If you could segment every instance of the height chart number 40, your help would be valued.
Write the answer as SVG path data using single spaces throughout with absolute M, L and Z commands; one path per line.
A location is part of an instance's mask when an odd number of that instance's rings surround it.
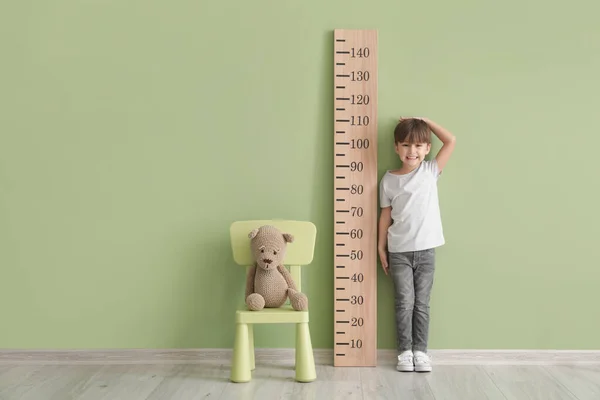
M 339 29 L 334 31 L 334 190 L 334 330 L 334 366 L 375 366 L 377 362 L 377 250 L 377 45 L 377 30 L 347 30 Z

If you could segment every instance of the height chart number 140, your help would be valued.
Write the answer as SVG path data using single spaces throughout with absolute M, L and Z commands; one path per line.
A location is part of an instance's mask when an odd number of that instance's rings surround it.
M 334 366 L 375 366 L 377 362 L 377 161 L 377 30 L 349 30 L 337 29 L 334 34 L 334 239 Z

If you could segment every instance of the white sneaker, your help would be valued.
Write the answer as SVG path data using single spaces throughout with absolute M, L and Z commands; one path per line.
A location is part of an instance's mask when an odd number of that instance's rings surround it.
M 413 353 L 412 350 L 406 350 L 399 355 L 398 358 L 397 370 L 400 371 L 405 372 L 409 372 L 414 371 L 413 357 Z
M 432 369 L 431 362 L 429 357 L 426 353 L 419 351 L 415 351 L 414 356 L 414 370 L 418 372 L 428 372 L 432 371 Z

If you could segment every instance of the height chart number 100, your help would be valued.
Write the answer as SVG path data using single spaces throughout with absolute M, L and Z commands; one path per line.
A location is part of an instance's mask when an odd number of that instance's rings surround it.
M 334 34 L 334 239 L 334 366 L 375 366 L 377 362 L 377 150 L 377 30 L 349 30 L 337 29 Z

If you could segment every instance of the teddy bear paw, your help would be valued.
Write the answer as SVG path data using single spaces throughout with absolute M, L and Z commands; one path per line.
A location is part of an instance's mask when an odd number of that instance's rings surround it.
M 253 293 L 248 296 L 246 300 L 246 303 L 250 311 L 258 311 L 263 309 L 265 305 L 265 301 L 263 297 L 259 294 L 257 293 Z
M 294 310 L 299 311 L 306 311 L 308 308 L 308 301 L 307 297 L 303 293 L 297 292 L 290 295 L 290 302 Z

